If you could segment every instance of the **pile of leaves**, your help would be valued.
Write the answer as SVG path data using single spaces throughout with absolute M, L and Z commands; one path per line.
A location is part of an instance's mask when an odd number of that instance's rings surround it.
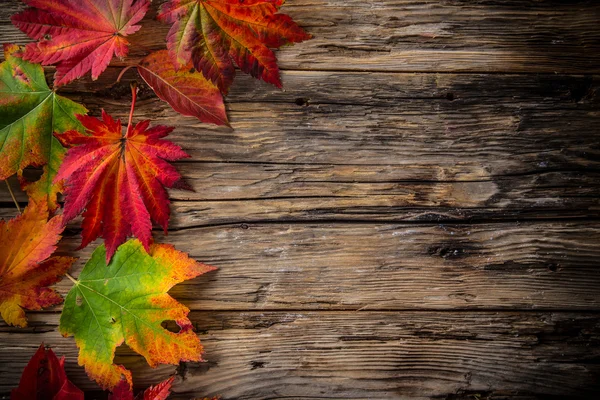
M 101 388 L 111 390 L 111 399 L 134 399 L 132 375 L 125 366 L 114 364 L 115 349 L 124 343 L 144 357 L 150 366 L 202 360 L 203 348 L 187 316 L 190 310 L 166 293 L 176 284 L 214 270 L 167 244 L 155 244 L 152 237 L 153 223 L 167 231 L 170 214 L 167 188 L 190 189 L 171 162 L 190 156 L 178 146 L 165 138 L 174 128 L 152 124 L 149 120 L 133 122 L 137 92 L 133 84 L 129 118 L 125 125 L 102 110 L 100 119 L 89 115 L 86 107 L 57 94 L 58 89 L 89 73 L 94 81 L 105 71 L 115 56 L 124 61 L 129 53 L 129 37 L 138 32 L 151 3 L 147 0 L 23 0 L 30 7 L 12 17 L 13 24 L 35 41 L 23 46 L 4 44 L 4 61 L 0 66 L 0 181 L 16 175 L 30 202 L 14 219 L 0 222 L 0 314 L 7 324 L 24 328 L 27 324 L 25 310 L 39 310 L 62 303 L 62 297 L 49 287 L 66 275 L 74 284 L 64 300 L 59 328 L 62 336 L 73 336 L 79 350 L 78 362 Z M 136 64 L 126 64 L 118 79 L 130 68 L 135 68 L 143 81 L 178 113 L 215 125 L 229 125 L 223 99 L 233 82 L 236 66 L 243 72 L 281 88 L 282 83 L 273 50 L 311 37 L 288 16 L 278 12 L 284 0 L 171 0 L 161 5 L 156 19 L 171 25 L 164 49 L 147 54 Z M 65 377 L 64 361 L 41 345 L 24 371 L 19 387 L 13 390 L 11 399 L 83 399 L 83 393 Z M 102 237 L 105 242 L 97 247 L 76 280 L 68 272 L 76 258 L 53 255 L 66 225 L 81 214 L 82 248 Z M 164 399 L 169 395 L 173 377 L 142 392 L 135 399 Z M 23 172 L 28 167 L 42 168 L 41 179 L 29 181 Z M 55 67 L 52 89 L 46 81 L 43 66 Z M 162 327 L 163 321 L 175 321 L 180 329 L 176 334 Z

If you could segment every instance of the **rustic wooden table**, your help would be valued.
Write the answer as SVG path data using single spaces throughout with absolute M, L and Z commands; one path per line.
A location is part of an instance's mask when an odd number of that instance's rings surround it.
M 145 387 L 176 373 L 173 400 L 221 393 L 224 399 L 381 399 L 412 398 L 435 399 L 537 398 L 549 395 L 600 398 L 600 8 L 597 1 L 480 0 L 289 0 L 283 9 L 315 36 L 313 40 L 278 51 L 285 91 L 239 75 L 226 102 L 233 129 L 212 127 L 179 115 L 144 90 L 136 116 L 177 127 L 171 137 L 193 156 L 176 164 L 196 192 L 171 191 L 173 214 L 168 238 L 156 232 L 157 241 L 168 241 L 197 259 L 218 266 L 220 270 L 175 287 L 170 293 L 192 309 L 191 317 L 204 344 L 207 363 L 149 368 L 142 358 L 123 347 L 116 358 L 133 370 L 136 387 Z M 59 307 L 43 312 L 29 312 L 30 327 L 18 330 L 0 323 L 0 394 L 16 386 L 23 367 L 42 341 L 67 357 L 67 373 L 77 385 L 90 391 L 99 390 L 77 365 L 75 341 L 58 335 Z M 129 101 L 127 81 L 111 87 L 121 68 L 117 62 L 96 83 L 86 78 L 67 86 L 62 93 L 85 104 L 97 116 L 101 107 L 114 115 L 126 118 Z M 150 50 L 162 48 L 168 27 L 150 19 L 135 41 L 131 63 Z M 26 43 L 26 38 L 10 25 L 9 16 L 25 6 L 14 0 L 0 6 L 0 41 Z M 59 250 L 82 257 L 72 274 L 77 275 L 94 247 L 73 253 L 79 242 L 77 222 L 70 227 Z M 17 213 L 6 191 L 0 186 L 0 215 L 7 218 Z M 66 294 L 71 284 L 63 280 L 57 289 Z M 154 1 L 149 20 L 161 2 Z M 131 71 L 124 81 L 137 78 Z

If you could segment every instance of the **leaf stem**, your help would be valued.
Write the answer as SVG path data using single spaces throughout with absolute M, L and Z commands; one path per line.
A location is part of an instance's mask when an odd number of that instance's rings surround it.
M 65 276 L 71 280 L 74 284 L 77 284 L 78 283 L 76 279 L 72 277 L 69 273 L 65 273 Z
M 9 180 L 5 180 L 8 190 L 15 205 L 20 215 L 21 212 L 21 209 L 18 203 L 10 185 L 8 181 Z
M 131 84 L 132 94 L 132 99 L 130 112 L 129 116 L 127 129 L 126 132 L 125 137 L 129 137 L 130 134 L 133 128 L 132 125 L 133 114 L 137 97 L 137 94 L 138 90 L 136 82 L 132 82 Z
M 116 83 L 119 83 L 125 73 L 130 69 L 134 67 L 135 66 L 127 66 L 127 67 L 123 69 L 120 73 L 117 78 Z

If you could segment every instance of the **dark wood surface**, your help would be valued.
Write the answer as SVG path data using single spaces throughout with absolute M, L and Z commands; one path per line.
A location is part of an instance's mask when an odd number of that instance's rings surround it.
M 140 389 L 176 373 L 173 400 L 220 394 L 226 399 L 470 399 L 596 398 L 600 397 L 600 6 L 596 1 L 529 1 L 289 0 L 283 9 L 315 36 L 313 40 L 277 51 L 285 89 L 279 90 L 239 74 L 226 101 L 233 130 L 201 124 L 191 118 L 179 116 L 144 87 L 135 117 L 177 127 L 170 137 L 193 157 L 176 165 L 195 191 L 171 190 L 172 214 L 169 235 L 156 231 L 157 241 L 171 243 L 199 260 L 218 266 L 219 270 L 175 287 L 170 293 L 192 309 L 191 318 L 205 346 L 207 362 L 152 368 L 127 348 L 119 348 L 117 360 L 133 370 L 135 385 Z M 16 385 L 23 367 L 42 341 L 67 357 L 67 373 L 77 385 L 90 391 L 90 399 L 102 396 L 77 363 L 74 339 L 61 337 L 57 330 L 60 306 L 44 312 L 28 313 L 30 327 L 20 330 L 0 323 L 0 397 Z M 123 119 L 129 110 L 128 82 L 139 78 L 130 70 L 122 83 L 113 84 L 123 65 L 163 46 L 167 27 L 152 20 L 153 10 L 140 34 L 134 36 L 130 59 L 115 62 L 96 82 L 84 78 L 62 89 L 63 94 L 86 105 L 95 116 L 102 108 Z M 58 251 L 80 257 L 72 273 L 77 275 L 96 244 L 76 253 L 79 231 L 77 219 L 68 228 Z M 7 22 L 10 15 L 25 6 L 10 0 L 0 6 L 0 36 L 4 42 L 26 43 L 27 39 Z M 17 212 L 4 186 L 0 186 L 0 217 L 13 217 Z M 69 281 L 56 285 L 63 295 L 70 289 Z

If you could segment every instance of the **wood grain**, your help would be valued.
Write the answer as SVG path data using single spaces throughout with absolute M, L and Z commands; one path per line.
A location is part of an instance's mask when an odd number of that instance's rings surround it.
M 426 167 L 305 165 L 287 165 L 219 163 L 180 163 L 177 167 L 195 191 L 171 190 L 171 229 L 227 224 L 298 221 L 346 221 L 431 222 L 435 223 L 468 222 L 472 223 L 502 221 L 600 217 L 600 174 L 576 172 L 552 172 L 518 176 L 493 177 L 479 180 L 435 180 L 453 174 L 454 168 L 437 166 Z M 6 188 L 2 186 L 0 190 L 0 216 L 10 217 L 17 211 Z M 17 179 L 10 179 L 11 186 L 22 206 L 26 206 L 27 196 L 18 189 Z M 81 223 L 78 218 L 69 226 L 76 227 Z M 467 173 L 460 175 L 460 179 L 467 179 Z
M 136 112 L 139 119 L 153 118 L 155 123 L 177 127 L 169 137 L 186 149 L 194 160 L 215 162 L 310 163 L 407 165 L 422 162 L 439 165 L 456 165 L 458 154 L 467 166 L 476 164 L 494 174 L 504 171 L 520 172 L 551 167 L 558 163 L 567 164 L 573 169 L 597 165 L 597 134 L 581 135 L 600 123 L 600 115 L 594 110 L 571 110 L 567 113 L 541 109 L 503 109 L 496 106 L 467 105 L 463 107 L 419 101 L 405 102 L 400 107 L 383 110 L 361 105 L 324 105 L 304 108 L 294 105 L 274 103 L 269 105 L 253 103 L 230 105 L 230 118 L 235 131 L 230 131 L 225 128 L 208 128 L 173 113 L 168 106 L 161 102 L 150 100 L 140 104 Z M 125 113 L 123 104 L 101 101 L 96 104 L 86 100 L 85 105 L 95 110 L 103 108 L 110 113 L 121 117 Z M 570 154 L 572 162 L 566 161 Z
M 353 74 L 341 76 L 329 73 L 311 74 L 292 72 L 284 74 L 286 92 L 280 92 L 248 79 L 240 94 L 228 97 L 229 116 L 234 130 L 202 124 L 191 118 L 178 115 L 165 103 L 150 95 L 140 102 L 136 112 L 137 119 L 151 118 L 158 123 L 176 127 L 170 138 L 188 150 L 195 162 L 228 162 L 326 164 L 341 164 L 454 166 L 458 173 L 475 173 L 477 177 L 548 170 L 598 168 L 598 106 L 598 78 L 566 77 L 554 81 L 547 77 L 480 76 L 470 86 L 460 74 L 451 76 L 400 74 Z M 69 96 L 84 103 L 97 116 L 101 108 L 124 119 L 129 109 L 128 83 L 97 93 L 95 84 L 88 87 L 94 94 L 76 94 Z M 274 95 L 263 94 L 256 102 L 249 96 L 266 91 Z M 408 91 L 423 94 L 407 98 Z M 313 85 L 306 84 L 306 79 L 316 79 Z M 404 92 L 397 88 L 407 86 Z
M 247 96 L 230 97 L 228 105 L 233 131 L 197 123 L 194 119 L 177 115 L 164 103 L 152 96 L 141 102 L 136 113 L 137 119 L 147 118 L 176 128 L 170 137 L 188 151 L 194 161 L 313 164 L 355 164 L 413 166 L 441 166 L 442 170 L 451 166 L 456 169 L 454 175 L 466 174 L 478 179 L 505 174 L 520 174 L 535 171 L 598 169 L 598 105 L 598 80 L 574 77 L 559 84 L 543 79 L 524 76 L 509 85 L 510 77 L 483 76 L 472 85 L 466 84 L 462 76 L 445 77 L 437 83 L 438 75 L 419 80 L 408 74 L 362 74 L 342 77 L 325 73 L 315 78 L 316 84 L 307 86 L 305 73 L 290 73 L 286 87 L 293 88 L 291 93 L 281 92 L 260 102 L 250 100 Z M 103 93 L 78 97 L 96 115 L 101 107 L 123 119 L 127 114 L 129 97 L 114 97 L 128 88 L 126 84 Z M 414 93 L 423 93 L 423 97 L 405 98 L 394 89 L 405 85 Z M 245 92 L 250 93 L 262 92 L 253 81 Z M 320 82 L 336 82 L 329 85 L 330 90 L 321 90 Z M 336 94 L 335 86 L 350 88 Z M 487 95 L 481 92 L 481 86 L 491 88 Z M 345 92 L 354 93 L 344 100 Z M 446 97 L 452 93 L 452 102 Z M 521 84 L 526 89 L 516 89 Z
M 593 0 L 569 2 L 559 1 L 480 1 L 448 0 L 440 1 L 392 0 L 294 0 L 286 3 L 282 11 L 290 15 L 315 37 L 310 41 L 281 50 L 276 54 L 283 69 L 435 72 L 543 72 L 547 73 L 600 72 L 600 35 L 596 25 L 600 17 L 600 6 Z M 169 27 L 154 20 L 158 7 L 164 1 L 155 1 L 143 24 L 144 28 L 130 38 L 133 43 L 128 63 L 134 63 L 147 53 L 165 47 L 164 41 Z M 27 38 L 7 22 L 1 25 L 0 34 L 5 42 L 25 43 Z M 0 21 L 8 21 L 13 13 L 24 8 L 22 4 L 13 1 L 0 9 Z M 116 59 L 113 64 L 124 64 Z
M 238 75 L 226 98 L 229 103 L 245 102 L 260 103 L 270 102 L 293 103 L 299 106 L 326 104 L 358 104 L 374 106 L 398 106 L 402 100 L 424 99 L 436 103 L 443 102 L 498 104 L 519 106 L 550 106 L 559 103 L 565 108 L 582 107 L 600 102 L 598 75 L 517 74 L 487 73 L 466 74 L 461 73 L 346 72 L 342 71 L 285 70 L 281 72 L 284 88 L 279 89 L 244 74 Z M 141 91 L 140 97 L 154 97 L 134 69 L 127 70 L 118 83 L 117 80 L 123 68 L 111 66 L 94 82 L 88 75 L 60 88 L 60 92 L 75 96 L 90 93 L 126 102 L 130 99 L 129 81 L 137 80 Z M 53 67 L 46 67 L 47 78 L 50 80 L 54 71 Z
M 372 203 L 375 210 L 389 205 L 388 212 L 401 218 L 414 207 L 441 207 L 432 211 L 435 219 L 455 208 L 465 208 L 464 214 L 457 212 L 450 218 L 496 217 L 491 208 L 504 208 L 508 218 L 520 217 L 512 209 L 545 217 L 555 215 L 553 210 L 580 210 L 582 216 L 594 215 L 598 205 L 599 133 L 596 128 L 598 117 L 598 79 L 594 77 L 567 76 L 558 78 L 548 76 L 381 74 L 310 72 L 297 71 L 284 73 L 289 89 L 285 92 L 257 87 L 255 81 L 246 79 L 228 101 L 234 131 L 197 124 L 194 119 L 179 116 L 150 94 L 141 103 L 136 116 L 177 127 L 170 138 L 190 152 L 193 163 L 181 163 L 180 168 L 197 193 L 172 192 L 172 200 L 242 200 L 258 198 L 275 216 L 290 206 L 299 210 L 317 209 L 315 215 L 329 218 L 327 210 L 346 209 L 351 199 L 360 210 Z M 128 107 L 127 82 L 107 90 L 110 78 L 100 83 L 80 82 L 70 88 L 72 97 L 81 101 L 96 115 L 101 107 L 118 116 L 125 117 Z M 217 224 L 224 221 L 219 212 L 231 207 L 214 203 L 210 208 Z M 6 188 L 0 186 L 0 202 L 10 201 Z M 262 208 L 243 203 L 242 211 Z M 427 213 L 418 209 L 412 216 Z M 230 222 L 240 218 L 231 214 Z M 289 197 L 299 198 L 291 203 Z
M 600 321 L 597 314 L 568 313 L 462 312 L 366 312 L 344 313 L 320 312 L 210 312 L 191 312 L 190 317 L 198 329 L 206 351 L 206 363 L 180 366 L 172 399 L 185 399 L 207 395 L 226 394 L 226 398 L 245 399 L 299 398 L 322 399 L 394 399 L 403 398 L 436 399 L 462 395 L 467 399 L 505 396 L 517 398 L 539 398 L 551 395 L 563 398 L 582 396 L 589 398 L 599 389 L 600 377 L 598 339 L 600 335 Z M 76 348 L 73 340 L 62 338 L 57 331 L 58 314 L 31 313 L 31 327 L 24 330 L 0 326 L 0 391 L 6 391 L 17 381 L 20 371 L 41 340 L 52 346 L 56 352 L 67 356 L 67 374 L 81 387 L 92 390 L 97 389 L 76 364 Z M 119 349 L 118 361 L 132 369 L 136 385 L 141 388 L 165 378 L 174 371 L 175 367 L 164 366 L 156 371 L 145 365 L 143 359 L 126 349 Z
M 132 369 L 139 390 L 175 373 L 174 400 L 220 394 L 226 399 L 482 399 L 597 398 L 600 391 L 600 245 L 600 29 L 600 4 L 594 1 L 480 0 L 288 0 L 283 9 L 315 36 L 313 40 L 277 51 L 285 91 L 238 74 L 226 102 L 233 130 L 209 126 L 176 114 L 142 83 L 136 118 L 176 127 L 170 138 L 190 152 L 192 159 L 175 164 L 196 191 L 170 190 L 172 218 L 168 236 L 155 231 L 157 241 L 171 243 L 196 259 L 218 266 L 219 270 L 176 286 L 170 294 L 191 308 L 191 318 L 206 347 L 206 363 L 152 368 L 127 348 L 118 348 L 116 361 Z M 20 330 L 0 323 L 0 398 L 16 385 L 23 367 L 42 341 L 67 357 L 67 375 L 93 398 L 106 398 L 76 364 L 75 340 L 61 337 L 57 328 L 60 306 L 44 312 L 28 312 L 30 327 Z M 131 57 L 115 61 L 96 82 L 87 77 L 60 89 L 62 94 L 86 105 L 96 117 L 101 109 L 125 119 L 129 109 L 129 80 L 141 81 L 131 69 L 120 83 L 114 83 L 124 65 L 131 65 L 152 50 L 163 48 L 168 27 L 153 20 L 161 1 L 155 1 L 140 33 L 132 36 Z M 69 224 L 58 252 L 81 257 L 71 273 L 77 277 L 96 244 L 78 252 L 79 220 Z M 13 0 L 0 6 L 0 36 L 3 42 L 27 43 L 27 38 L 9 23 L 9 16 L 26 5 Z M 4 186 L 0 184 L 0 218 L 12 217 L 17 212 Z M 64 295 L 72 284 L 63 280 L 56 287 Z
M 230 111 L 235 131 L 219 128 L 209 128 L 178 115 L 151 95 L 138 108 L 137 118 L 154 118 L 157 122 L 177 126 L 171 138 L 192 153 L 192 160 L 177 165 L 196 192 L 170 191 L 175 206 L 172 227 L 177 228 L 193 225 L 286 220 L 352 220 L 465 221 L 542 218 L 597 217 L 600 207 L 598 181 L 599 131 L 595 129 L 598 116 L 598 80 L 594 77 L 569 76 L 557 78 L 547 76 L 380 74 L 305 72 L 285 72 L 289 88 L 286 92 L 258 89 L 255 81 L 248 79 L 230 97 Z M 112 70 L 101 84 L 83 81 L 69 89 L 95 113 L 102 107 L 124 118 L 127 108 L 127 82 L 107 90 Z M 0 186 L 0 202 L 11 202 L 7 190 Z M 344 92 L 335 89 L 344 84 Z
M 156 231 L 156 241 L 169 243 L 198 260 L 217 266 L 218 270 L 194 280 L 177 285 L 171 292 L 193 310 L 336 310 L 342 311 L 373 310 L 463 309 L 467 310 L 488 309 L 597 310 L 600 306 L 600 271 L 597 267 L 600 256 L 600 223 L 577 221 L 540 223 L 457 225 L 445 224 L 433 225 L 353 223 L 308 223 L 244 224 L 185 229 L 171 232 L 165 237 Z M 60 243 L 59 252 L 81 257 L 71 273 L 76 277 L 96 246 L 75 252 L 80 242 L 78 237 L 68 236 Z M 65 295 L 72 285 L 66 278 L 56 286 Z

